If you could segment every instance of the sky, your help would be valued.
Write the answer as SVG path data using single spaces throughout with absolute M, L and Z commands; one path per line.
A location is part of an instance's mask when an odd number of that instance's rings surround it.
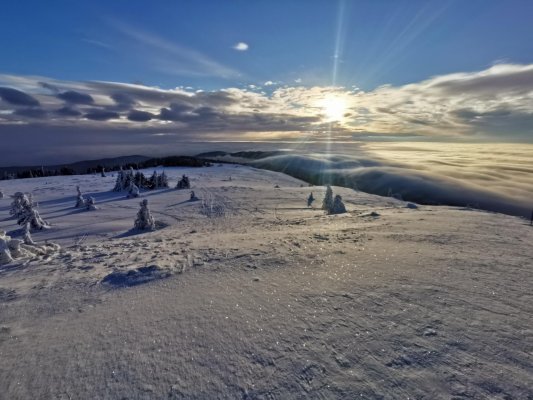
M 177 153 L 183 143 L 234 141 L 310 141 L 412 140 L 533 142 L 533 2 L 528 0 L 445 0 L 439 1 L 393 0 L 191 1 L 57 1 L 6 2 L 0 14 L 0 165 L 55 159 L 89 158 L 100 153 L 123 155 L 144 150 Z

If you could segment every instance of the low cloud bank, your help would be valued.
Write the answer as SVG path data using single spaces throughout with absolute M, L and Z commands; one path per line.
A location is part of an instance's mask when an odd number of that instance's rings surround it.
M 423 204 L 432 204 L 458 206 L 466 206 L 518 216 L 529 217 L 533 204 L 533 177 L 509 181 L 506 171 L 510 171 L 507 165 L 498 165 L 498 161 L 494 162 L 489 180 L 479 166 L 477 174 L 465 170 L 459 166 L 449 167 L 454 163 L 449 163 L 448 172 L 430 166 L 435 163 L 425 160 L 426 167 L 421 170 L 420 165 L 415 162 L 408 164 L 365 153 L 358 156 L 314 154 L 310 155 L 289 154 L 272 156 L 252 161 L 251 164 L 257 167 L 279 171 L 315 184 L 331 184 L 355 189 L 374 194 L 385 196 L 395 195 L 407 201 L 412 201 Z M 528 168 L 516 168 L 511 172 L 528 174 Z M 456 173 L 449 173 L 452 169 Z

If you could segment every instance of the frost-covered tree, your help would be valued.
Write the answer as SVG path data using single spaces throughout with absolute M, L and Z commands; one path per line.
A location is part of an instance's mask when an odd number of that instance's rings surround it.
M 307 207 L 311 207 L 311 206 L 315 199 L 312 192 L 311 192 L 307 199 Z
M 3 199 L 4 197 L 4 195 L 1 189 L 0 192 L 0 199 Z
M 5 233 L 5 231 L 0 231 L 0 265 L 9 263 L 19 258 L 31 256 L 39 256 L 52 253 L 60 250 L 60 246 L 53 243 L 46 243 L 42 245 L 37 245 L 32 239 L 29 230 L 29 225 L 26 225 L 23 239 L 16 239 L 12 238 Z
M 98 209 L 99 208 L 95 205 L 95 201 L 94 197 L 89 197 L 86 202 L 86 209 L 90 211 L 93 211 Z
M 127 197 L 130 198 L 135 198 L 139 197 L 140 193 L 139 188 L 135 183 L 131 182 L 129 191 Z
M 346 212 L 346 209 L 344 203 L 342 202 L 342 198 L 340 195 L 336 195 L 333 202 L 332 209 L 327 213 L 332 214 L 341 214 Z
M 145 187 L 148 181 L 142 172 L 138 171 L 134 174 L 133 182 L 137 187 Z
M 125 170 L 124 172 L 121 166 L 120 169 L 117 174 L 116 182 L 113 191 L 118 191 L 116 192 L 122 191 L 126 189 L 125 183 L 126 177 Z
M 145 230 L 155 230 L 155 221 L 148 207 L 148 201 L 149 200 L 145 199 L 139 203 L 141 207 L 137 214 L 134 224 L 134 229 Z
M 20 192 L 16 192 L 12 197 L 13 197 L 13 202 L 12 200 L 10 211 L 10 215 L 14 216 L 17 220 L 18 219 L 23 209 L 22 203 L 25 196 L 24 193 Z
M 331 185 L 327 185 L 325 196 L 323 200 L 322 207 L 322 209 L 329 213 L 333 206 L 333 192 L 330 186 Z
M 76 202 L 75 207 L 76 208 L 84 207 L 86 205 L 86 201 L 82 194 L 79 186 L 76 186 L 77 194 L 77 198 Z
M 105 170 L 105 169 L 103 166 L 101 172 L 101 177 L 106 177 Z
M 190 189 L 190 182 L 189 178 L 185 175 L 183 175 L 181 179 L 178 182 L 176 188 L 179 189 Z
M 34 207 L 33 202 L 24 194 L 21 201 L 21 211 L 18 216 L 17 223 L 22 226 L 29 225 L 31 229 L 37 229 L 39 230 L 49 228 L 48 224 L 42 219 L 38 211 Z
M 154 171 L 152 175 L 149 179 L 148 181 L 148 185 L 150 189 L 155 189 L 159 187 L 159 177 L 156 171 Z
M 158 182 L 157 187 L 162 188 L 167 188 L 169 187 L 168 178 L 165 172 L 163 171 L 158 177 Z

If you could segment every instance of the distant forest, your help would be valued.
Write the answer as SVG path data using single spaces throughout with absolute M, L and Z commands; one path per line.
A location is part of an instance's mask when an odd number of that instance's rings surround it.
M 187 156 L 173 156 L 158 158 L 151 158 L 140 156 L 131 156 L 133 157 L 79 162 L 77 163 L 54 166 L 30 167 L 10 167 L 0 168 L 0 180 L 42 177 L 59 176 L 82 174 L 92 174 L 106 172 L 117 171 L 121 168 L 126 169 L 132 168 L 139 169 L 151 168 L 160 166 L 167 167 L 200 167 L 211 166 L 210 162 L 199 158 Z

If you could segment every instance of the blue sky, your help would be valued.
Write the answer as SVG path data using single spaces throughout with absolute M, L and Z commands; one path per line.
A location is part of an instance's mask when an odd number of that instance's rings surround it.
M 324 85 L 332 83 L 332 72 L 336 47 L 339 55 L 337 84 L 358 87 L 369 90 L 383 84 L 400 85 L 451 72 L 482 70 L 497 61 L 505 60 L 515 63 L 530 63 L 533 57 L 533 1 L 468 0 L 450 1 L 325 1 L 144 1 L 97 1 L 18 1 L 4 2 L 0 16 L 0 72 L 25 75 L 39 75 L 68 80 L 99 80 L 142 83 L 168 88 L 191 86 L 210 89 L 264 82 L 269 80 L 289 83 L 299 78 L 307 85 Z M 123 26 L 194 51 L 239 73 L 224 77 L 213 75 L 196 76 L 179 68 L 181 58 L 169 56 L 165 51 L 142 44 L 119 28 Z M 240 41 L 249 44 L 249 50 L 240 52 L 231 48 Z
M 195 1 L 64 1 L 12 1 L 2 5 L 0 20 L 0 164 L 19 163 L 31 147 L 47 160 L 59 157 L 98 157 L 105 147 L 107 155 L 140 153 L 146 151 L 175 153 L 187 143 L 321 141 L 327 143 L 378 140 L 533 142 L 533 1 L 529 0 L 344 0 L 266 1 L 261 0 Z

